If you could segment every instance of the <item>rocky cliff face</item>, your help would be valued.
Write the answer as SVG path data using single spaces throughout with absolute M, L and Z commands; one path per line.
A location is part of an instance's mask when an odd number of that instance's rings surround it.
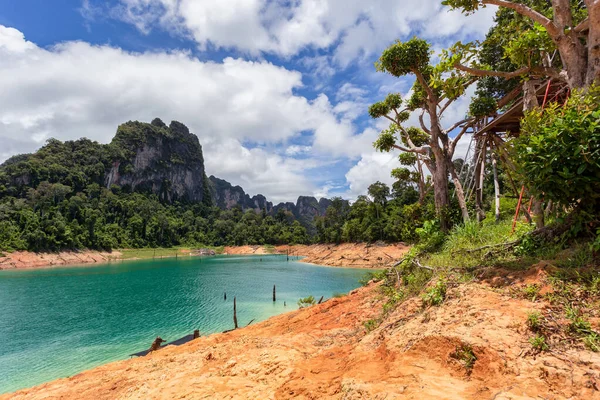
M 196 135 L 192 134 L 186 126 L 176 121 L 171 122 L 168 127 L 159 119 L 155 119 L 151 124 L 138 122 L 128 122 L 119 126 L 117 133 L 110 145 L 119 153 L 105 179 L 106 186 L 119 185 L 123 190 L 156 194 L 162 201 L 171 202 L 175 201 L 206 202 L 211 200 L 208 190 L 208 182 L 205 174 L 202 148 Z
M 214 204 L 223 209 L 230 209 L 237 206 L 241 207 L 244 210 L 251 209 L 257 212 L 264 210 L 269 214 L 273 208 L 273 203 L 267 201 L 265 197 L 261 194 L 251 197 L 239 186 L 234 186 L 224 180 L 211 175 L 209 179 L 211 184 L 211 192 Z
M 264 210 L 268 213 L 274 215 L 281 210 L 289 212 L 307 229 L 309 234 L 314 234 L 316 231 L 313 219 L 317 216 L 323 216 L 331 203 L 331 200 L 323 198 L 318 201 L 315 197 L 301 196 L 298 198 L 296 203 L 290 202 L 280 203 L 275 206 L 270 202 L 261 194 L 251 197 L 239 186 L 234 186 L 224 180 L 210 176 L 212 198 L 214 204 L 223 209 L 230 209 L 234 207 L 239 207 L 243 210 L 253 209 L 257 212 Z

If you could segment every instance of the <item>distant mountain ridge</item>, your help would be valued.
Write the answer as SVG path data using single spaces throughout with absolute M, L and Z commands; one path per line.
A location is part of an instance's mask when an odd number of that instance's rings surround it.
M 332 201 L 324 198 L 319 200 L 310 196 L 299 196 L 296 203 L 286 202 L 275 205 L 260 193 L 251 197 L 243 189 L 215 176 L 206 176 L 202 146 L 197 137 L 182 123 L 173 120 L 168 126 L 157 117 L 150 123 L 130 121 L 120 125 L 112 141 L 105 145 L 83 139 L 64 143 L 70 149 L 61 166 L 51 165 L 46 168 L 41 158 L 34 165 L 28 162 L 38 153 L 13 156 L 0 165 L 0 171 L 6 174 L 12 195 L 24 196 L 29 188 L 35 188 L 42 182 L 59 183 L 70 186 L 74 192 L 79 192 L 91 183 L 121 191 L 156 195 L 160 201 L 167 203 L 181 202 L 202 203 L 208 206 L 214 205 L 224 210 L 240 207 L 243 211 L 250 210 L 275 215 L 282 210 L 290 213 L 312 234 L 316 233 L 314 221 L 316 216 L 323 216 Z M 85 176 L 73 176 L 67 171 L 77 165 L 87 171 Z M 94 148 L 94 152 L 82 153 L 85 144 Z M 51 139 L 46 146 L 57 146 L 62 142 Z
M 231 209 L 235 207 L 239 207 L 244 211 L 249 209 L 259 212 L 264 211 L 269 214 L 276 214 L 281 210 L 289 212 L 306 228 L 309 234 L 315 234 L 314 218 L 317 216 L 323 216 L 332 202 L 330 199 L 322 198 L 318 201 L 315 197 L 309 196 L 299 196 L 296 203 L 290 202 L 283 202 L 276 205 L 266 199 L 264 195 L 260 194 L 250 197 L 241 186 L 234 186 L 230 183 L 224 180 L 211 175 L 209 179 L 212 185 L 211 190 L 213 201 L 215 205 L 222 209 Z

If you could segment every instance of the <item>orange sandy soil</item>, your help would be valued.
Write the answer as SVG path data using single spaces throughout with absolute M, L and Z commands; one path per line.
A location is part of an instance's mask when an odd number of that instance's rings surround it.
M 344 297 L 331 299 L 319 305 L 281 315 L 236 331 L 202 337 L 179 347 L 167 347 L 146 357 L 111 363 L 73 376 L 0 397 L 6 399 L 354 399 L 600 399 L 600 355 L 586 350 L 581 345 L 553 346 L 551 351 L 535 354 L 527 340 L 533 335 L 526 327 L 527 311 L 543 309 L 549 305 L 541 301 L 535 302 L 509 295 L 515 287 L 537 279 L 543 272 L 539 267 L 523 274 L 503 273 L 470 283 L 450 285 L 447 299 L 441 306 L 424 309 L 419 297 L 409 299 L 389 314 L 377 328 L 367 334 L 363 323 L 381 315 L 383 298 L 376 283 L 356 290 Z M 470 374 L 453 355 L 457 346 L 470 344 L 477 358 Z
M 20 251 L 9 253 L 5 253 L 0 258 L 0 270 L 9 269 L 22 269 L 39 268 L 73 264 L 80 265 L 94 263 L 103 263 L 120 257 L 121 253 L 114 251 L 110 253 L 85 250 L 87 251 L 73 252 L 43 253 L 36 253 L 24 251 Z
M 362 268 L 383 268 L 389 266 L 404 256 L 410 247 L 402 243 L 394 244 L 380 244 L 349 243 L 337 245 L 295 245 L 289 246 L 285 245 L 275 247 L 278 254 L 289 254 L 292 256 L 305 256 L 302 260 L 304 262 L 330 266 Z M 235 247 L 225 247 L 225 254 L 268 254 L 263 246 L 237 246 Z

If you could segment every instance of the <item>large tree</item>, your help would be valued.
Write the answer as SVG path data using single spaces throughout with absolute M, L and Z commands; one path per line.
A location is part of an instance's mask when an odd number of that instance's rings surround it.
M 453 62 L 456 68 L 477 76 L 491 76 L 509 79 L 521 76 L 530 76 L 549 77 L 566 82 L 572 88 L 582 88 L 600 80 L 600 0 L 571 1 L 567 0 L 532 0 L 518 1 L 496 0 L 443 0 L 443 4 L 470 14 L 487 5 L 493 5 L 513 11 L 529 23 L 511 24 L 512 31 L 507 30 L 504 48 L 516 68 L 510 71 L 493 70 L 476 56 L 478 48 L 474 46 L 456 46 Z M 559 56 L 555 57 L 555 51 Z
M 431 46 L 424 40 L 414 38 L 406 42 L 397 42 L 384 51 L 376 65 L 378 70 L 399 77 L 412 75 L 416 78 L 411 97 L 405 100 L 398 94 L 389 94 L 384 101 L 373 104 L 368 111 L 373 118 L 386 118 L 391 122 L 389 129 L 383 131 L 374 145 L 379 151 L 389 151 L 393 149 L 417 154 L 431 172 L 433 179 L 436 211 L 443 231 L 450 225 L 446 214 L 449 206 L 449 175 L 452 176 L 464 220 L 468 222 L 469 216 L 462 186 L 452 161 L 457 144 L 467 130 L 472 117 L 468 117 L 445 128 L 442 127 L 443 114 L 474 80 L 460 71 L 449 71 L 446 64 L 430 65 Z M 405 127 L 411 111 L 420 111 L 419 119 L 421 128 Z M 455 138 L 449 137 L 454 132 Z

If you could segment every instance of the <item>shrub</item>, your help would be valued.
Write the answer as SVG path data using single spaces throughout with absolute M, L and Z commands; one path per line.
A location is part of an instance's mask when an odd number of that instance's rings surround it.
M 316 302 L 315 298 L 311 295 L 310 296 L 303 298 L 299 299 L 297 303 L 300 308 L 303 308 L 311 306 L 316 304 Z
M 587 206 L 592 206 L 600 199 L 600 161 L 600 108 L 600 86 L 592 86 L 586 92 L 574 91 L 564 108 L 557 104 L 551 104 L 543 110 L 539 109 L 529 112 L 521 122 L 522 135 L 514 141 L 513 155 L 517 169 L 529 189 L 535 194 L 563 205 L 573 205 L 583 198 Z
M 462 344 L 457 346 L 454 352 L 450 356 L 455 359 L 459 361 L 465 368 L 468 374 L 470 374 L 476 361 L 477 361 L 477 357 L 474 352 L 471 345 L 467 344 Z
M 423 301 L 425 306 L 437 306 L 443 303 L 446 297 L 446 292 L 447 288 L 446 283 L 444 279 L 440 279 L 434 286 L 427 289 L 423 296 Z

